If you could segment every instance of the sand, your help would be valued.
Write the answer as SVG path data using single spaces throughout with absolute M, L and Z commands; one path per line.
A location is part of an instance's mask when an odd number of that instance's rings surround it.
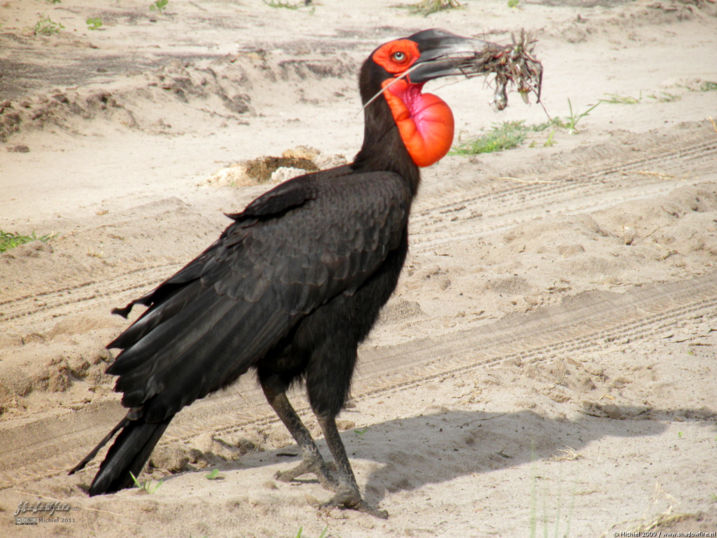
M 14 0 L 0 2 L 0 231 L 53 236 L 0 253 L 0 536 L 529 536 L 614 536 L 622 532 L 717 532 L 717 353 L 717 125 L 717 7 L 712 1 L 522 1 L 513 9 L 503 1 L 463 2 L 464 7 L 424 17 L 389 1 L 321 2 L 294 10 L 253 2 L 171 0 L 162 13 L 148 9 L 149 0 L 117 2 Z M 105 369 L 113 356 L 103 348 L 127 323 L 109 312 L 151 289 L 210 243 L 229 222 L 223 213 L 237 211 L 263 191 L 309 164 L 324 167 L 350 160 L 360 145 L 363 128 L 355 77 L 360 63 L 377 44 L 431 26 L 505 43 L 523 27 L 534 34 L 545 70 L 543 102 L 552 117 L 577 119 L 576 130 L 555 127 L 531 132 L 521 148 L 474 156 L 450 155 L 426 170 L 412 216 L 410 255 L 396 291 L 360 352 L 351 401 L 338 422 L 366 500 L 389 512 L 387 521 L 351 511 L 317 509 L 331 495 L 312 480 L 290 485 L 273 478 L 296 461 L 298 449 L 264 401 L 253 377 L 188 407 L 174 420 L 141 477 L 153 492 L 136 489 L 91 499 L 83 492 L 98 464 L 70 478 L 65 474 L 124 414 Z M 433 81 L 428 87 L 453 108 L 459 141 L 503 121 L 546 122 L 545 111 L 512 95 L 505 112 L 491 109 L 492 88 L 482 79 Z M 15 513 L 22 504 L 58 502 L 58 510 L 35 526 L 16 525 Z M 55 35 L 34 35 L 35 23 L 47 17 L 65 27 Z M 315 434 L 319 434 L 302 390 L 290 394 Z M 254 159 L 274 165 L 258 181 Z M 101 17 L 101 29 L 88 30 L 88 17 Z

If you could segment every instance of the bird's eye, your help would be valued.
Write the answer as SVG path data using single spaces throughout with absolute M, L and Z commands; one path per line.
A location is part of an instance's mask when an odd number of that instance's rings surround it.
M 403 51 L 397 51 L 392 54 L 392 59 L 397 62 L 402 62 L 406 59 L 406 55 Z

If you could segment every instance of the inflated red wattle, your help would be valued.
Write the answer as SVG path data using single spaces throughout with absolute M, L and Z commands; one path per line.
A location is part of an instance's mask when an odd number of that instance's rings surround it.
M 452 112 L 446 103 L 436 95 L 421 92 L 422 84 L 412 84 L 403 79 L 396 81 L 390 79 L 383 82 L 384 94 L 398 128 L 401 137 L 412 159 L 417 166 L 428 166 L 438 161 L 447 153 L 451 146 L 454 132 L 454 122 Z

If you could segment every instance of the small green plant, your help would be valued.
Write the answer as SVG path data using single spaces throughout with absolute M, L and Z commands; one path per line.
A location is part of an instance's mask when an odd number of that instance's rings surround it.
M 55 4 L 61 3 L 61 0 L 46 0 L 48 3 Z
M 617 94 L 606 94 L 606 97 L 600 99 L 600 102 L 611 104 L 623 104 L 628 105 L 641 103 L 642 99 L 642 93 L 641 91 L 638 97 L 629 96 L 624 96 Z
M 51 234 L 44 235 L 38 237 L 33 231 L 31 235 L 23 235 L 16 233 L 11 233 L 0 230 L 0 253 L 21 245 L 27 243 L 38 240 L 44 242 L 49 241 L 55 235 Z
M 222 476 L 217 468 L 214 468 L 211 472 L 205 475 L 205 478 L 209 480 L 214 480 L 223 479 L 223 476 Z
M 152 480 L 146 480 L 140 483 L 135 476 L 130 470 L 130 475 L 134 483 L 135 487 L 139 488 L 139 489 L 144 491 L 149 494 L 156 492 L 158 488 L 162 485 L 163 481 L 161 480 L 156 483 L 156 485 L 152 485 Z
M 667 92 L 663 91 L 658 94 L 656 93 L 647 95 L 647 97 L 656 101 L 661 102 L 672 102 L 680 100 L 681 96 Z
M 151 4 L 150 3 L 149 9 L 152 11 L 157 11 L 162 15 L 168 4 L 169 0 L 154 0 L 156 1 Z
M 103 26 L 103 22 L 101 18 L 97 17 L 90 17 L 86 19 L 86 23 L 89 30 L 97 30 L 99 29 Z
M 549 121 L 538 124 L 527 125 L 522 121 L 511 121 L 493 125 L 489 131 L 480 136 L 456 143 L 451 149 L 450 154 L 455 155 L 470 155 L 497 152 L 518 147 L 524 142 L 529 132 L 542 132 L 552 127 L 542 147 L 550 147 L 555 145 L 555 128 L 566 129 L 572 134 L 577 133 L 577 124 L 601 103 L 590 105 L 584 112 L 576 113 L 573 108 L 570 100 L 568 98 L 569 116 L 563 118 L 559 117 L 550 118 Z M 534 147 L 538 144 L 534 140 L 529 147 Z
M 407 6 L 411 12 L 411 13 L 420 14 L 426 17 L 437 12 L 450 9 L 463 8 L 462 4 L 457 0 L 422 0 L 413 5 Z
M 709 81 L 702 81 L 699 87 L 699 90 L 703 92 L 712 91 L 717 91 L 717 82 Z
M 583 112 L 578 114 L 574 112 L 570 99 L 568 99 L 569 111 L 569 115 L 566 122 L 565 127 L 573 134 L 577 132 L 577 125 L 583 118 L 588 116 L 600 103 L 599 101 L 595 104 L 590 106 Z
M 641 91 L 637 97 L 629 96 L 630 95 L 608 94 L 598 102 L 609 104 L 632 105 L 641 103 L 644 99 Z M 663 91 L 662 92 L 649 94 L 645 97 L 660 102 L 671 102 L 679 100 L 681 96 L 673 94 Z
M 494 124 L 488 132 L 478 137 L 459 143 L 453 147 L 451 153 L 459 155 L 471 155 L 483 153 L 489 153 L 501 151 L 519 146 L 525 139 L 529 128 L 525 126 L 524 121 L 511 121 L 498 124 Z
M 507 3 L 508 7 L 511 8 L 517 8 L 519 5 L 520 0 L 508 0 Z
M 595 105 L 588 105 L 588 107 L 583 113 L 576 113 L 573 109 L 570 99 L 568 99 L 569 112 L 569 116 L 562 118 L 559 117 L 553 118 L 548 122 L 534 126 L 534 130 L 539 131 L 544 130 L 551 126 L 555 126 L 560 128 L 567 129 L 572 134 L 578 133 L 577 125 L 582 119 L 590 114 L 602 101 L 598 101 Z
M 360 436 L 363 436 L 368 430 L 368 428 L 364 428 L 360 429 L 356 428 L 358 429 L 354 429 L 354 433 L 355 433 Z
M 278 0 L 263 0 L 265 5 L 274 8 L 279 8 L 295 10 L 299 9 L 301 7 L 300 4 L 293 4 L 289 2 L 286 2 Z
M 326 526 L 322 531 L 320 535 L 319 534 L 319 538 L 326 538 L 328 530 L 328 526 Z M 302 538 L 303 534 L 303 527 L 300 527 L 297 533 L 296 538 Z
M 571 536 L 570 529 L 573 513 L 575 501 L 575 494 L 571 495 L 570 504 L 566 516 L 563 516 L 562 510 L 563 506 L 561 491 L 561 481 L 558 482 L 558 490 L 557 499 L 555 499 L 555 514 L 553 518 L 549 515 L 548 500 L 549 495 L 543 487 L 542 489 L 542 518 L 538 514 L 538 475 L 534 460 L 531 465 L 531 477 L 532 481 L 530 499 L 530 528 L 529 537 L 534 538 L 538 537 L 538 519 L 542 520 L 542 535 L 547 538 L 549 535 L 550 520 L 554 518 L 553 529 L 553 536 L 557 537 L 562 536 Z M 565 529 L 560 529 L 564 521 Z M 531 454 L 535 450 L 531 447 Z
M 53 20 L 46 16 L 45 18 L 37 21 L 34 27 L 33 31 L 34 35 L 41 35 L 50 36 L 58 33 L 65 28 L 61 23 L 53 21 Z

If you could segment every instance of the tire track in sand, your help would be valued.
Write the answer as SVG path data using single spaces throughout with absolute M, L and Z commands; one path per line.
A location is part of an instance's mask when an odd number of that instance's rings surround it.
M 415 252 L 425 251 L 440 244 L 476 237 L 499 231 L 546 216 L 567 215 L 599 210 L 624 202 L 667 193 L 677 187 L 716 178 L 714 163 L 717 159 L 717 139 L 704 142 L 694 141 L 676 149 L 666 149 L 661 145 L 648 151 L 639 158 L 617 163 L 604 163 L 598 166 L 584 166 L 561 169 L 540 178 L 503 178 L 509 185 L 496 191 L 473 194 L 459 191 L 440 196 L 446 203 L 414 212 L 411 219 L 411 249 Z M 474 190 L 487 189 L 487 185 L 476 185 Z
M 421 339 L 394 346 L 361 350 L 358 369 L 352 391 L 353 399 L 359 401 L 442 377 L 455 375 L 470 369 L 484 368 L 516 361 L 533 363 L 598 350 L 613 341 L 637 341 L 657 335 L 686 321 L 696 319 L 717 319 L 717 271 L 691 280 L 636 288 L 623 294 L 604 292 L 584 293 L 561 304 L 527 314 L 513 314 L 488 325 L 438 338 Z M 17 486 L 28 486 L 31 482 L 63 474 L 99 440 L 124 413 L 117 402 L 100 402 L 75 411 L 47 416 L 21 424 L 0 426 L 0 489 Z M 236 385 L 186 408 L 176 417 L 160 444 L 189 443 L 198 435 L 207 433 L 224 434 L 278 422 L 254 380 L 247 376 Z M 301 415 L 310 412 L 305 397 L 296 392 L 291 397 Z M 96 461 L 83 473 L 92 474 L 98 466 Z
M 659 180 L 660 176 L 682 173 L 687 170 L 701 178 L 714 173 L 714 163 L 717 158 L 717 141 L 699 142 L 697 137 L 682 142 L 680 147 L 665 151 L 661 145 L 639 158 L 619 163 L 604 163 L 599 166 L 562 169 L 538 183 L 527 178 L 523 184 L 510 183 L 498 191 L 475 194 L 460 188 L 441 196 L 445 203 L 413 212 L 411 219 L 411 252 L 427 251 L 440 244 L 487 234 L 543 216 L 547 207 L 551 215 L 576 213 L 597 209 L 608 199 L 614 203 L 614 192 L 621 191 L 620 202 L 666 192 L 674 188 L 676 181 Z M 182 266 L 184 262 L 133 269 L 102 280 L 0 302 L 0 332 L 6 329 L 5 324 L 25 326 L 35 331 L 67 313 L 87 308 L 101 300 L 118 306 L 148 292 Z M 475 184 L 473 191 L 480 191 L 484 186 Z M 457 227 L 456 222 L 465 224 L 472 220 L 471 224 Z

